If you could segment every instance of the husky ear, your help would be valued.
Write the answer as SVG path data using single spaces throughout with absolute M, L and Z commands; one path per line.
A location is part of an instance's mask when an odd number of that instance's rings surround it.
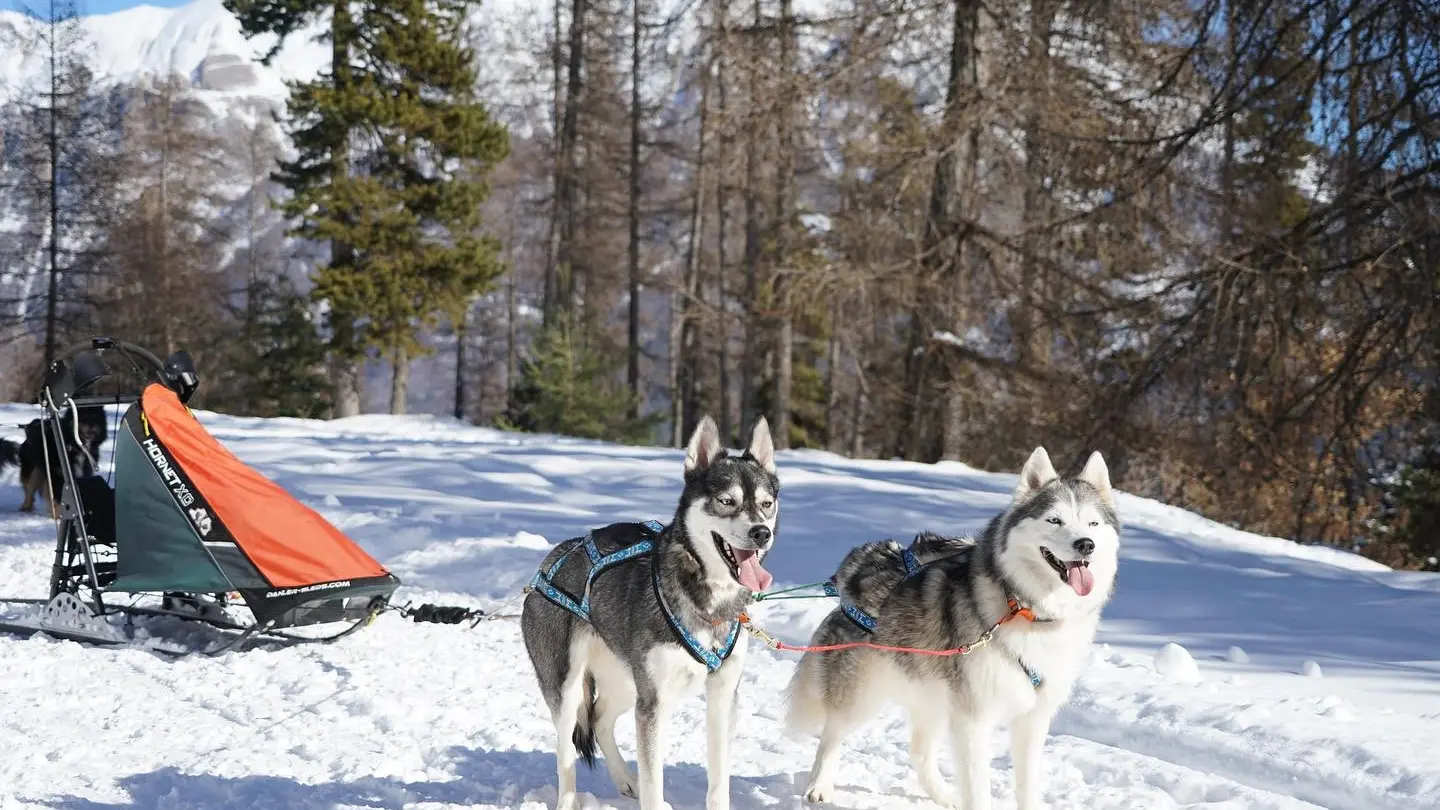
M 1021 471 L 1018 484 L 1013 496 L 1018 499 L 1040 489 L 1058 477 L 1049 457 L 1043 446 L 1038 446 L 1031 454 Z
M 753 428 L 751 442 L 747 452 L 769 473 L 776 474 L 777 470 L 775 463 L 775 449 L 771 433 L 766 418 L 761 416 Z
M 686 474 L 707 469 L 721 453 L 722 449 L 717 426 L 709 415 L 705 415 L 697 426 L 687 446 L 684 467 Z
M 1113 493 L 1107 466 L 1100 452 L 1095 450 L 1089 457 L 1081 473 L 1080 478 L 1094 487 L 1098 492 L 1103 502 L 1112 508 L 1115 506 Z

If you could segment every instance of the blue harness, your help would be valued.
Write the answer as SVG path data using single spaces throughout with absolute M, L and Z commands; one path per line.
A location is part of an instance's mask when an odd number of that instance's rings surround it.
M 591 615 L 590 593 L 593 582 L 602 572 L 614 566 L 652 552 L 655 546 L 651 539 L 646 539 L 606 555 L 600 555 L 592 533 L 587 533 L 585 539 L 554 561 L 548 568 L 536 572 L 529 585 L 556 605 L 565 609 L 588 623 Z M 718 670 L 734 649 L 740 630 L 740 622 L 732 619 L 725 643 L 719 649 L 713 650 L 703 645 L 678 619 L 663 597 L 660 586 L 658 566 L 654 568 L 653 585 L 656 599 L 667 622 L 688 653 L 711 672 Z M 584 592 L 579 600 L 554 584 L 553 577 L 573 551 L 583 548 L 590 561 Z M 654 537 L 663 532 L 664 525 L 649 519 L 641 524 Z
M 877 628 L 877 622 L 875 618 L 857 606 L 842 599 L 839 604 L 843 613 L 858 627 L 868 634 L 873 634 Z M 902 560 L 906 569 L 905 579 L 912 577 L 924 567 L 910 548 L 902 549 Z M 1044 683 L 1043 676 L 1017 656 L 1016 661 L 1035 689 L 1039 689 Z M 825 594 L 839 599 L 840 595 L 832 579 L 823 584 Z

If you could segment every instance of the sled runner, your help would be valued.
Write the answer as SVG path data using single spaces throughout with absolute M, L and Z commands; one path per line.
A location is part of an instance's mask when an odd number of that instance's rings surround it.
M 142 641 L 167 619 L 203 622 L 225 637 L 208 654 L 234 649 L 259 636 L 291 642 L 335 640 L 359 629 L 384 608 L 400 581 L 329 522 L 233 455 L 202 426 L 185 404 L 199 384 L 192 362 L 183 350 L 163 362 L 142 347 L 100 337 L 67 351 L 48 368 L 39 392 L 41 434 L 47 447 L 72 449 L 82 444 L 77 426 L 85 409 L 128 406 L 113 428 L 112 483 L 99 473 L 77 475 L 77 465 L 57 463 L 57 537 L 47 599 L 1 599 L 0 630 L 28 635 L 36 633 L 100 644 L 132 644 Z M 316 625 L 335 625 L 326 636 L 294 635 L 285 630 Z M 189 652 L 189 646 L 150 643 L 161 652 Z

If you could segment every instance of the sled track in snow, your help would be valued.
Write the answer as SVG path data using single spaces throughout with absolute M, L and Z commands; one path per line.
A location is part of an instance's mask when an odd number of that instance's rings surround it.
M 1297 799 L 1327 810 L 1424 810 L 1423 802 L 1417 798 L 1406 799 L 1391 792 L 1379 793 L 1362 785 L 1322 773 L 1295 752 L 1281 751 L 1275 754 L 1240 744 L 1229 746 L 1199 739 L 1195 736 L 1132 724 L 1123 725 L 1106 718 L 1070 711 L 1057 716 L 1052 732 L 1052 740 L 1069 737 L 1198 772 L 1214 775 L 1262 793 Z M 1227 742 L 1244 743 L 1243 739 L 1228 734 L 1223 737 Z M 1396 782 L 1403 782 L 1409 776 L 1401 775 Z

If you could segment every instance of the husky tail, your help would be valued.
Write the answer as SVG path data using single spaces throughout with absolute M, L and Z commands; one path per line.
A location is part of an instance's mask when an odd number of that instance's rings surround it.
M 596 684 L 593 674 L 588 672 L 584 675 L 583 686 L 583 693 L 572 738 L 579 757 L 589 768 L 595 768 L 597 747 L 595 733 L 597 714 L 597 703 Z
M 20 445 L 11 440 L 5 439 L 0 439 L 0 475 L 4 472 L 7 467 L 12 466 L 18 467 L 21 466 L 20 457 Z

